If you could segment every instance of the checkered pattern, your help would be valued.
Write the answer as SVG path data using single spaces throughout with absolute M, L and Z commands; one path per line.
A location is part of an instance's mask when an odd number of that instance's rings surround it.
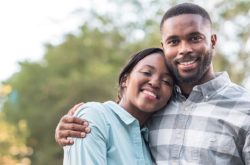
M 150 131 L 149 135 L 150 149 L 155 160 L 158 165 L 176 165 L 195 165 L 199 164 L 206 165 L 250 165 L 250 93 L 241 87 L 231 82 L 227 73 L 218 73 L 215 79 L 204 84 L 195 86 L 188 99 L 181 95 L 180 90 L 177 86 L 172 100 L 166 108 L 153 116 L 153 117 L 149 124 Z

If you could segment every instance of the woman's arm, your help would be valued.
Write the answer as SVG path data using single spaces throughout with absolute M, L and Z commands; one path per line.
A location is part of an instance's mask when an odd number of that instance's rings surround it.
M 88 138 L 72 138 L 70 139 L 74 141 L 74 145 L 70 146 L 65 146 L 64 149 L 64 164 L 67 165 L 74 165 L 99 164 L 97 165 L 107 164 L 107 151 L 108 131 L 109 127 L 103 115 L 103 110 L 101 110 L 94 106 L 95 104 L 91 103 L 90 107 L 88 103 L 84 106 L 80 107 L 76 114 L 76 117 L 84 118 L 88 118 L 89 122 L 90 127 L 91 126 L 92 130 L 90 134 L 89 133 Z

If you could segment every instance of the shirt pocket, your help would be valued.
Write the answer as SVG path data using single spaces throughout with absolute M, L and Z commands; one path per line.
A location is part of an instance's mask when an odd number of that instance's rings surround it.
M 221 153 L 232 155 L 233 155 L 234 152 L 236 147 L 235 146 L 233 138 L 230 136 L 225 135 L 221 134 L 219 135 L 209 135 L 204 144 L 206 144 L 207 145 L 203 146 L 209 150 L 215 151 Z

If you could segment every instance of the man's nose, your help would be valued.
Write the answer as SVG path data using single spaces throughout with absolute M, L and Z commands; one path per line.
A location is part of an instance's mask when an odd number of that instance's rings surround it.
M 185 41 L 181 42 L 181 44 L 179 46 L 179 54 L 184 55 L 192 52 L 192 48 L 191 44 Z

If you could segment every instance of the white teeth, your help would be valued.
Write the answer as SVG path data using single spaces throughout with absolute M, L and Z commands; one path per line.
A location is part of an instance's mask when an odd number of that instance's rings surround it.
M 195 60 L 191 61 L 183 62 L 180 62 L 181 65 L 189 65 L 195 62 Z
M 142 92 L 155 98 L 156 98 L 156 95 L 153 93 L 149 91 L 145 90 Z

